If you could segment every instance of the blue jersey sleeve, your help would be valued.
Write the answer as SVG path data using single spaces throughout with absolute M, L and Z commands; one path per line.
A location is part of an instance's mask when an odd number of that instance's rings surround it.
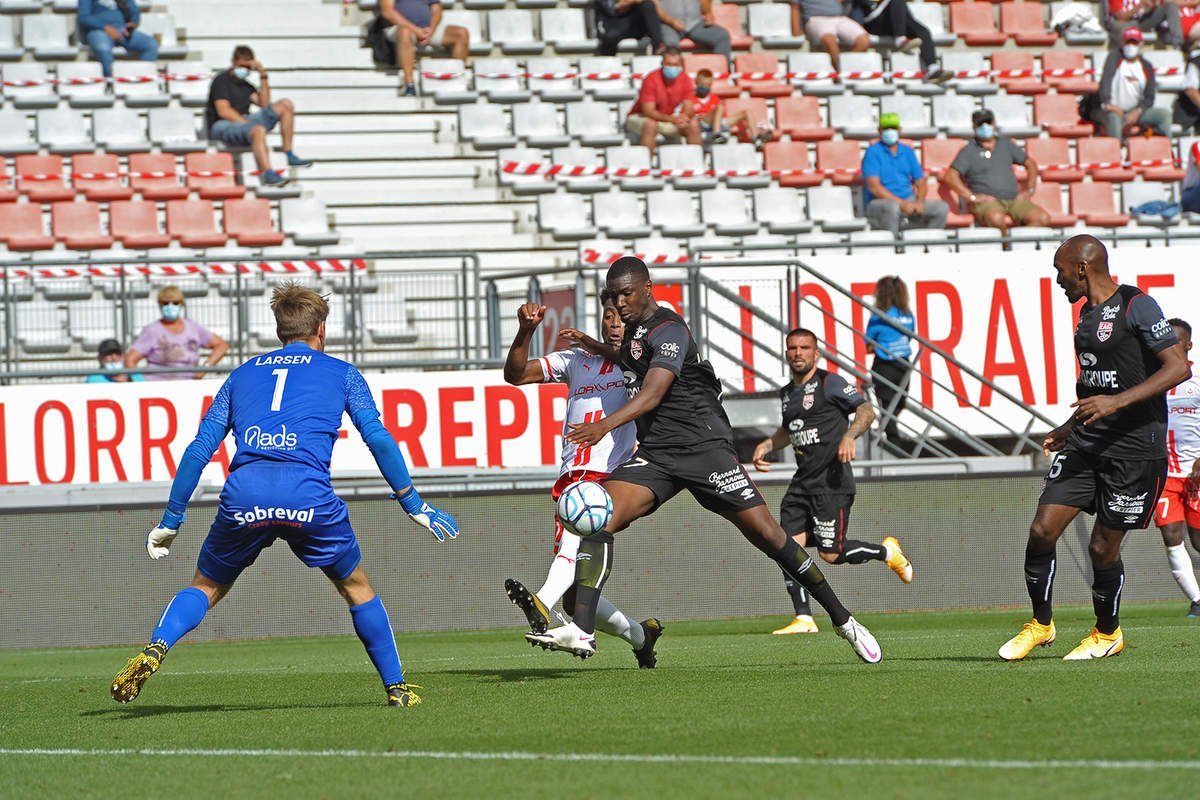
M 378 411 L 365 379 L 354 367 L 348 366 L 345 380 L 346 412 L 364 440 L 387 482 L 404 503 L 407 494 L 417 495 L 412 490 L 411 478 L 404 458 L 397 444 L 380 421 Z
M 196 436 L 186 449 L 176 472 L 163 520 L 163 526 L 176 529 L 182 521 L 184 512 L 203 470 L 232 427 L 230 392 L 232 376 L 222 385 L 201 422 Z

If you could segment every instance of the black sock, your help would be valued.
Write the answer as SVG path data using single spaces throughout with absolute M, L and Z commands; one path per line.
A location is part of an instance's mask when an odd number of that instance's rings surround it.
M 1027 544 L 1024 569 L 1027 590 L 1033 606 L 1033 615 L 1039 624 L 1049 625 L 1052 619 L 1052 593 L 1053 579 L 1056 566 L 1056 549 L 1045 552 L 1034 550 L 1032 546 Z
M 812 616 L 807 590 L 796 581 L 789 577 L 786 571 L 784 571 L 784 579 L 785 587 L 792 600 L 796 616 Z
M 1124 581 L 1124 572 L 1123 561 L 1119 559 L 1108 567 L 1094 568 L 1093 592 L 1092 590 L 1093 605 L 1097 619 L 1096 626 L 1100 633 L 1111 634 L 1119 628 L 1119 616 L 1120 598 Z
M 576 559 L 575 605 L 573 620 L 580 629 L 587 633 L 595 633 L 595 616 L 602 588 L 611 568 L 613 549 L 613 536 L 606 532 L 601 532 L 593 535 L 582 537 Z
M 842 552 L 833 563 L 839 563 L 860 564 L 870 560 L 876 560 L 885 561 L 887 557 L 887 550 L 881 545 L 875 545 L 867 542 L 855 540 L 845 540 Z
M 849 620 L 850 614 L 839 601 L 836 594 L 826 581 L 818 568 L 793 539 L 788 537 L 783 547 L 773 556 L 786 575 L 790 577 L 808 591 L 827 612 L 835 626 L 843 625 Z

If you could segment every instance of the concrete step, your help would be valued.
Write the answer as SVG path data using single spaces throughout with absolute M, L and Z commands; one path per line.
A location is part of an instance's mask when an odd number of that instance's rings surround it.
M 378 204 L 395 208 L 397 214 L 403 214 L 405 209 L 412 206 L 477 205 L 495 205 L 497 200 L 496 192 L 489 188 L 477 188 L 462 179 L 419 180 L 395 179 L 330 181 L 314 187 L 314 194 L 326 204 L 327 208 L 334 210 L 350 207 Z M 311 180 L 307 185 L 313 187 Z
M 391 159 L 411 159 L 454 158 L 458 152 L 458 145 L 433 143 L 427 134 L 319 134 L 297 134 L 296 148 L 307 157 L 315 161 L 345 161 Z
M 510 206 L 480 205 L 433 206 L 419 205 L 395 205 L 376 204 L 360 206 L 339 206 L 330 208 L 339 228 L 354 225 L 430 225 L 481 224 L 508 223 L 509 233 L 518 216 L 518 210 Z
M 433 250 L 482 252 L 500 250 L 527 252 L 535 247 L 534 237 L 530 234 L 513 234 L 511 225 L 495 224 L 459 225 L 436 226 L 424 224 L 411 226 L 386 225 L 346 226 L 338 229 L 344 234 L 352 238 L 356 248 L 363 251 L 380 250 Z
M 426 179 L 459 180 L 469 181 L 468 186 L 474 185 L 474 180 L 482 168 L 480 160 L 460 158 L 449 161 L 432 160 L 428 161 L 413 160 L 401 162 L 393 160 L 385 161 L 368 160 L 343 162 L 318 162 L 302 173 L 305 178 L 331 182 L 344 180 L 367 179 L 402 178 L 408 181 Z
M 444 121 L 433 115 L 372 113 L 354 115 L 340 114 L 304 113 L 298 120 L 298 128 L 308 131 L 327 133 L 343 132 L 350 133 L 422 133 L 434 138 L 443 126 Z

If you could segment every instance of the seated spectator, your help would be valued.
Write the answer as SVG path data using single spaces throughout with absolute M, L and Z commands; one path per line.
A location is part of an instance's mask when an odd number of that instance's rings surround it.
M 1186 211 L 1200 213 L 1200 140 L 1192 144 L 1187 157 L 1188 167 L 1182 184 L 1181 201 L 1182 208 Z
M 211 83 L 206 109 L 206 124 L 209 138 L 234 146 L 251 147 L 261 174 L 260 181 L 265 186 L 284 186 L 289 180 L 271 168 L 266 136 L 277 124 L 281 125 L 282 142 L 289 168 L 311 166 L 312 162 L 301 158 L 292 151 L 295 110 L 293 103 L 286 98 L 271 102 L 267 71 L 254 57 L 253 50 L 244 44 L 234 48 L 231 68 L 216 74 Z M 246 80 L 252 70 L 258 72 L 260 85 L 258 89 Z M 261 109 L 250 114 L 250 104 L 258 105 Z
M 620 40 L 649 37 L 653 53 L 661 52 L 663 47 L 663 33 L 657 5 L 651 0 L 595 0 L 593 6 L 598 42 L 597 55 L 606 56 L 616 55 Z
M 654 0 L 662 27 L 662 39 L 665 44 L 678 47 L 682 38 L 688 38 L 694 43 L 696 52 L 710 52 L 722 55 L 732 64 L 731 38 L 729 32 L 715 23 L 711 8 L 711 0 Z
M 993 111 L 982 109 L 972 113 L 972 123 L 975 129 L 975 138 L 965 144 L 956 156 L 944 177 L 945 184 L 966 202 L 977 223 L 1000 229 L 1003 234 L 1007 234 L 1010 219 L 1014 225 L 1049 226 L 1050 218 L 1046 211 L 1032 201 L 1031 196 L 1037 184 L 1038 171 L 1036 161 L 1009 138 L 997 135 Z M 1019 188 L 1012 165 L 1022 164 L 1027 172 L 1025 189 Z
M 1137 134 L 1148 128 L 1161 135 L 1170 135 L 1170 114 L 1166 109 L 1155 107 L 1156 81 L 1154 66 L 1141 55 L 1142 32 L 1136 28 L 1125 30 L 1123 47 L 1110 50 L 1104 65 L 1098 94 L 1100 105 L 1090 114 L 1090 119 L 1104 127 L 1108 136 L 1122 139 L 1131 134 Z
M 443 7 L 439 0 L 379 0 L 379 15 L 392 25 L 387 29 L 386 34 L 395 38 L 397 50 L 397 62 L 403 72 L 405 81 L 404 96 L 416 96 L 414 69 L 417 47 L 437 48 L 448 51 L 449 57 L 466 62 L 469 55 L 469 31 L 464 27 L 455 25 L 441 26 Z
M 906 39 L 897 46 L 903 52 L 910 53 L 918 48 L 921 67 L 925 73 L 924 80 L 935 83 L 943 83 L 952 76 L 938 67 L 938 59 L 931 32 L 909 12 L 907 0 L 853 0 L 852 18 L 861 23 L 868 33 L 897 40 Z
M 87 43 L 93 54 L 101 64 L 105 76 L 111 77 L 114 58 L 113 49 L 117 45 L 138 54 L 141 61 L 157 61 L 158 43 L 154 37 L 137 30 L 140 19 L 140 11 L 135 0 L 79 0 L 77 16 L 77 37 Z
M 900 142 L 900 120 L 896 113 L 882 114 L 879 121 L 880 140 L 868 147 L 863 157 L 861 169 L 866 191 L 866 216 L 872 228 L 887 230 L 896 235 L 902 227 L 944 228 L 949 208 L 945 202 L 938 200 L 926 200 L 927 184 L 913 147 Z
M 124 358 L 124 366 L 128 369 L 135 368 L 144 358 L 151 367 L 180 367 L 197 365 L 202 348 L 211 350 L 205 364 L 211 366 L 218 363 L 228 350 L 228 343 L 193 320 L 182 317 L 184 298 L 180 289 L 172 284 L 161 288 L 157 296 L 162 318 L 150 324 L 140 333 Z M 176 372 L 170 373 L 148 374 L 147 380 L 200 379 L 206 377 L 205 373 Z
M 869 36 L 862 26 L 846 15 L 840 0 L 791 0 L 791 24 L 793 36 L 807 35 L 811 47 L 829 52 L 834 70 L 839 69 L 840 47 L 847 47 L 857 52 L 866 51 L 870 44 Z
M 1103 25 L 1109 32 L 1114 47 L 1119 47 L 1124 40 L 1124 33 L 1130 29 L 1137 29 L 1143 32 L 1159 32 L 1166 43 L 1174 47 L 1182 47 L 1184 42 L 1179 8 L 1175 2 L 1162 2 L 1158 0 L 1102 0 L 1100 4 L 1103 11 Z
M 640 138 L 641 144 L 653 152 L 659 133 L 670 140 L 686 139 L 689 144 L 702 144 L 701 128 L 692 107 L 693 82 L 683 70 L 681 53 L 676 47 L 665 47 L 662 58 L 662 66 L 644 78 L 639 95 L 626 118 L 626 131 Z
M 1184 132 L 1200 133 L 1200 52 L 1197 52 L 1186 67 L 1183 84 L 1183 90 L 1178 93 L 1173 108 L 1173 121 L 1182 126 Z M 1200 25 L 1195 29 L 1200 31 Z
M 98 349 L 98 358 L 101 369 L 105 372 L 89 375 L 85 382 L 90 383 L 145 381 L 144 377 L 137 373 L 129 373 L 113 374 L 113 370 L 118 370 L 124 368 L 124 350 L 119 341 L 115 339 L 107 339 L 100 342 Z
M 753 136 L 756 145 L 771 140 L 772 134 L 764 125 L 758 129 L 749 110 L 743 110 L 725 117 L 725 106 L 721 98 L 710 91 L 714 76 L 710 69 L 702 69 L 697 74 L 693 95 L 691 99 L 693 114 L 699 121 L 701 132 L 707 143 L 723 143 L 728 140 L 730 129 L 741 126 L 746 132 L 746 138 Z

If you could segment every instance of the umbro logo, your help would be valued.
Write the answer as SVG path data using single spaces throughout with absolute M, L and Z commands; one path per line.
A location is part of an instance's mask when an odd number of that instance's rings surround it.
M 741 495 L 743 499 L 749 499 L 754 496 L 755 493 L 754 489 L 748 487 L 742 490 Z

